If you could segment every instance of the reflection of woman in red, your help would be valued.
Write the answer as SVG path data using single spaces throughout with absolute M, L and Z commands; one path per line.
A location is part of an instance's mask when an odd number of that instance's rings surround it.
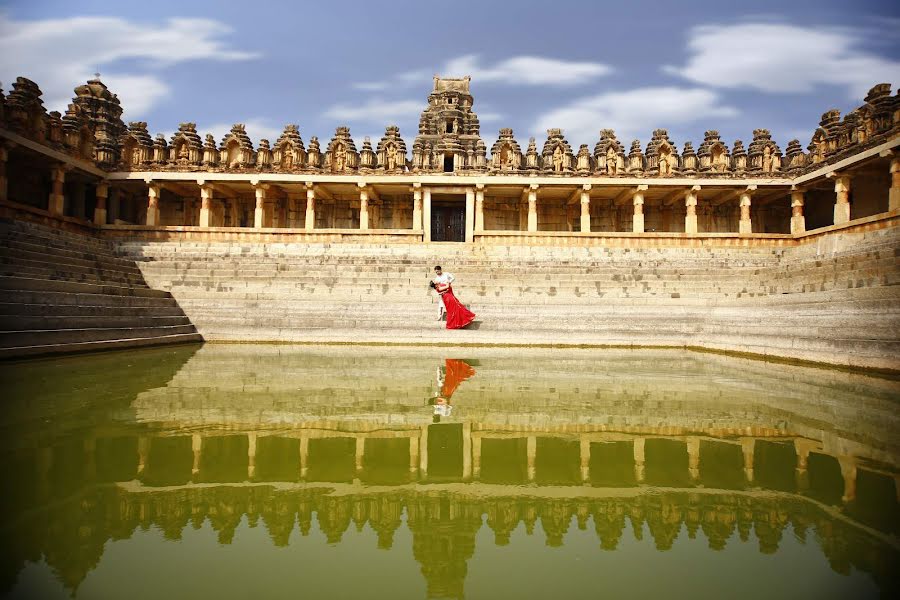
M 446 314 L 446 329 L 457 329 L 462 328 L 470 324 L 474 320 L 476 315 L 470 311 L 463 305 L 459 301 L 453 293 L 451 285 L 452 277 L 444 277 L 440 266 L 436 266 L 435 271 L 436 277 L 430 282 L 430 286 L 437 291 L 441 298 Z
M 462 360 L 452 359 L 446 359 L 443 371 L 439 368 L 437 375 L 437 382 L 440 389 L 439 395 L 432 400 L 434 407 L 434 421 L 439 422 L 441 417 L 449 417 L 452 410 L 450 403 L 450 398 L 463 381 L 473 376 L 476 372 L 474 368 Z

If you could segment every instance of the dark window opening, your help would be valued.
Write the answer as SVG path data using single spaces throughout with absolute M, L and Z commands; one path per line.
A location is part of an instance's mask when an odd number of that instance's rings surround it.
M 452 133 L 453 131 L 453 121 L 449 119 L 446 122 L 446 132 L 448 133 Z
M 445 155 L 444 160 L 444 165 L 443 172 L 454 172 L 454 159 L 453 155 Z

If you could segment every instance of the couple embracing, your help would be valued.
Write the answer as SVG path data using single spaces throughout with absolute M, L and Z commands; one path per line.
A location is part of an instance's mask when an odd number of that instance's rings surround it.
M 457 329 L 465 327 L 474 321 L 476 315 L 470 311 L 457 299 L 453 293 L 451 285 L 455 278 L 452 274 L 443 272 L 441 266 L 434 266 L 435 276 L 428 285 L 439 294 L 439 320 L 446 314 L 446 329 Z

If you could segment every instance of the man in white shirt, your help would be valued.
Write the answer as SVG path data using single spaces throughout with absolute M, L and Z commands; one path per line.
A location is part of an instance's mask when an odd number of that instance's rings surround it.
M 432 281 L 433 281 L 435 285 L 441 284 L 446 285 L 450 285 L 455 279 L 452 274 L 443 272 L 441 266 L 435 266 L 434 268 L 435 276 Z M 445 315 L 445 309 L 442 296 L 438 295 L 439 315 L 437 320 L 443 319 Z

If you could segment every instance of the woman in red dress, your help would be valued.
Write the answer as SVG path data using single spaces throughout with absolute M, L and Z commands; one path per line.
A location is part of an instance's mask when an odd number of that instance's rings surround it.
M 434 288 L 441 297 L 446 313 L 446 329 L 457 329 L 462 328 L 470 324 L 475 319 L 476 315 L 470 311 L 457 299 L 453 293 L 450 282 L 432 281 L 430 285 Z

